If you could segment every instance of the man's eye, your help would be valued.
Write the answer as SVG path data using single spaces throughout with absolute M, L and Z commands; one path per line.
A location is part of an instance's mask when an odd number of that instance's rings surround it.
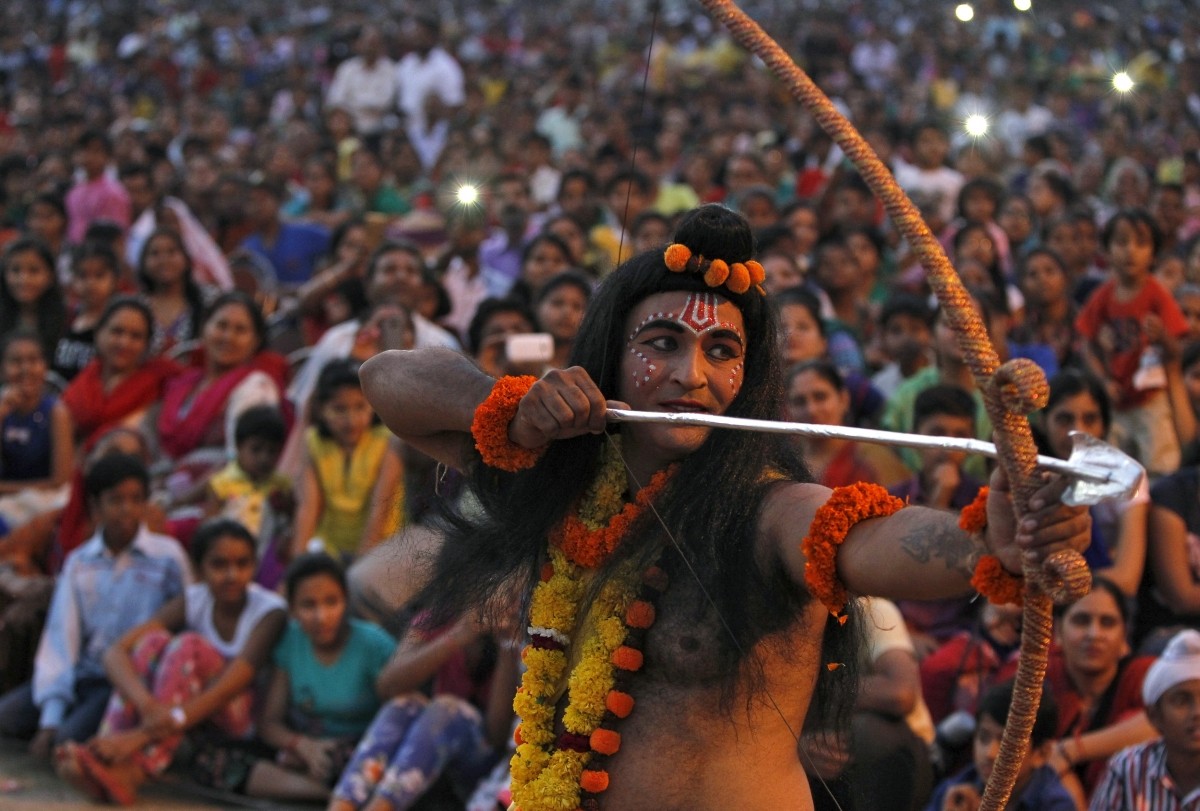
M 664 351 L 670 351 L 677 347 L 677 341 L 673 336 L 663 335 L 651 339 L 647 341 L 647 345 L 657 350 Z

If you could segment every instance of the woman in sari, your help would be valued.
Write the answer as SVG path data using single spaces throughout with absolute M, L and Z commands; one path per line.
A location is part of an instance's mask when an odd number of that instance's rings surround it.
M 150 406 L 162 397 L 166 381 L 179 373 L 181 368 L 175 363 L 162 357 L 147 357 L 154 328 L 152 312 L 142 300 L 132 297 L 118 297 L 107 306 L 96 325 L 96 357 L 83 368 L 63 394 L 63 399 L 74 420 L 76 441 L 91 449 L 97 439 L 114 427 L 134 425 Z
M 157 421 L 157 430 L 162 448 L 170 458 L 178 462 L 190 456 L 191 484 L 200 484 L 233 454 L 234 429 L 238 416 L 248 408 L 260 405 L 280 405 L 286 370 L 286 361 L 281 355 L 264 349 L 267 325 L 259 308 L 248 295 L 234 291 L 223 294 L 214 301 L 201 326 L 201 346 L 195 363 L 167 383 Z

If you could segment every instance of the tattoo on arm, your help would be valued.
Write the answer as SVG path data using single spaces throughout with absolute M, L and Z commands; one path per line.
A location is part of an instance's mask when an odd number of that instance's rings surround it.
M 927 564 L 940 559 L 948 570 L 956 573 L 969 580 L 972 575 L 981 552 L 977 543 L 953 524 L 952 516 L 947 517 L 951 520 L 922 522 L 922 526 L 910 528 L 902 537 L 900 543 L 902 550 L 918 563 Z

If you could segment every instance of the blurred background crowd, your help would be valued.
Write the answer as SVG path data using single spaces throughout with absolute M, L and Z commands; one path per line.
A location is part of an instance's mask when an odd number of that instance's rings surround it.
M 332 808 L 408 808 L 441 781 L 464 794 L 498 760 L 472 808 L 504 807 L 504 758 L 516 669 L 510 629 L 464 621 L 430 636 L 405 625 L 420 608 L 387 601 L 357 568 L 385 538 L 423 527 L 438 498 L 456 497 L 456 482 L 381 428 L 359 390 L 357 364 L 383 349 L 442 346 L 470 354 L 489 374 L 535 373 L 566 365 L 595 284 L 633 253 L 665 247 L 680 214 L 706 202 L 730 206 L 750 221 L 785 338 L 780 351 L 790 369 L 787 419 L 951 436 L 991 436 L 979 394 L 914 258 L 857 172 L 805 111 L 694 4 L 680 0 L 361 2 L 50 0 L 0 8 L 0 679 L 0 734 L 31 738 L 68 779 L 112 800 L 141 777 L 110 773 L 139 750 L 141 776 L 187 761 L 197 780 L 254 794 L 330 800 Z M 1060 616 L 1049 680 L 1058 711 L 1034 746 L 1039 792 L 1063 786 L 1083 809 L 1118 750 L 1160 737 L 1143 701 L 1143 677 L 1170 637 L 1200 620 L 1200 24 L 1186 0 L 1095 3 L 760 0 L 743 4 L 850 118 L 910 195 L 967 284 L 1002 357 L 1029 357 L 1051 378 L 1051 404 L 1031 418 L 1045 454 L 1069 457 L 1075 430 L 1121 445 L 1148 470 L 1134 500 L 1095 508 L 1091 563 L 1102 585 Z M 873 600 L 882 619 L 853 730 L 805 732 L 817 806 L 962 808 L 965 789 L 934 788 L 937 777 L 968 785 L 991 767 L 981 737 L 1008 707 L 990 692 L 1013 668 L 1020 612 L 963 600 L 893 605 Z M 902 454 L 831 439 L 802 440 L 814 479 L 831 487 L 867 479 L 921 504 L 955 511 L 972 502 L 987 472 L 982 460 L 944 451 Z M 115 560 L 138 545 L 170 562 L 156 598 L 110 622 L 87 610 L 133 586 Z M 166 654 L 138 654 L 156 638 L 154 632 L 215 634 L 218 663 L 183 699 Z M 266 715 L 226 712 L 269 661 L 278 675 L 258 687 Z M 322 700 L 318 676 L 332 662 L 351 668 L 344 695 Z M 199 600 L 229 609 L 236 634 L 193 618 Z M 219 565 L 248 549 L 249 570 L 224 587 Z M 192 554 L 154 551 L 151 535 Z

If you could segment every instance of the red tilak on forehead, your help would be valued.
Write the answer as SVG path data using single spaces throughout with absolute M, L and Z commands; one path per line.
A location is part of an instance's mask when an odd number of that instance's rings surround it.
M 718 325 L 717 311 L 718 303 L 716 295 L 711 293 L 690 293 L 678 320 L 698 335 Z

